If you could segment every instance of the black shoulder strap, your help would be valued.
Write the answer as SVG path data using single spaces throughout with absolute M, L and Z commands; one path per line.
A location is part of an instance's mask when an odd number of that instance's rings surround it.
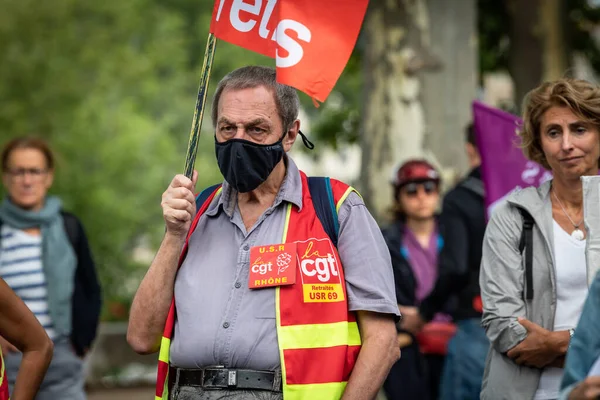
M 200 210 L 202 206 L 207 200 L 210 196 L 220 185 L 221 184 L 216 184 L 214 185 L 209 187 L 205 189 L 198 194 L 196 198 L 196 211 Z
M 459 185 L 477 195 L 481 197 L 485 197 L 485 189 L 482 181 L 472 176 L 469 176 L 460 183 Z
M 525 250 L 525 272 L 526 294 L 526 300 L 532 300 L 534 295 L 533 290 L 533 233 L 534 219 L 526 210 L 519 208 L 521 214 L 523 219 L 523 224 L 521 236 L 519 244 L 519 250 L 522 255 Z
M 308 177 L 308 185 L 315 211 L 325 231 L 336 248 L 337 249 L 339 228 L 337 212 L 330 183 L 330 179 L 326 177 Z
M 77 249 L 77 245 L 79 241 L 80 236 L 80 232 L 79 225 L 77 218 L 73 215 L 65 212 L 61 212 L 63 219 L 64 227 L 70 242 L 75 250 Z

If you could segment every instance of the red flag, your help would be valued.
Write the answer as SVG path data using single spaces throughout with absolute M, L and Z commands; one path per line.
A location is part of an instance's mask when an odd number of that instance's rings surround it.
M 324 101 L 331 91 L 342 72 L 353 50 L 368 4 L 367 0 L 215 0 L 210 30 L 217 38 L 276 59 L 277 76 L 278 82 L 295 87 L 317 100 Z

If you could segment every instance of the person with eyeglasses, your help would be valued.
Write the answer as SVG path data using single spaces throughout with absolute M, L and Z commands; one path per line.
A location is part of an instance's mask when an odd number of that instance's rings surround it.
M 83 358 L 89 349 L 96 335 L 101 305 L 101 295 L 94 264 L 86 235 L 78 218 L 62 209 L 62 202 L 58 197 L 47 195 L 54 179 L 54 156 L 47 143 L 42 138 L 20 137 L 10 141 L 5 145 L 0 157 L 2 172 L 2 179 L 7 195 L 0 204 L 0 275 L 37 318 L 54 345 L 54 355 L 36 400 L 81 400 L 86 398 L 84 387 Z M 12 390 L 21 363 L 26 361 L 10 338 L 0 337 L 9 384 Z
M 390 252 L 394 273 L 397 302 L 399 306 L 417 306 L 432 290 L 438 274 L 438 256 L 443 244 L 439 231 L 436 213 L 440 198 L 440 176 L 437 170 L 425 160 L 410 160 L 401 165 L 394 176 L 393 182 L 395 219 L 392 224 L 382 231 Z M 438 313 L 430 323 L 416 336 L 398 327 L 398 343 L 404 356 L 394 364 L 384 384 L 384 390 L 388 399 L 421 400 L 436 399 L 446 350 L 447 342 L 454 333 L 455 327 L 447 313 Z
M 473 125 L 469 124 L 465 130 L 466 143 L 465 148 L 471 172 L 445 195 L 439 220 L 441 234 L 444 244 L 439 255 L 438 275 L 433 290 L 416 306 L 402 306 L 400 310 L 403 317 L 401 328 L 414 334 L 420 332 L 435 315 L 453 302 L 455 303 L 451 314 L 456 324 L 456 333 L 448 343 L 447 351 L 439 391 L 439 400 L 474 400 L 479 398 L 489 342 L 481 325 L 482 310 L 479 283 L 479 274 L 482 255 L 482 246 L 486 223 L 484 199 L 485 194 L 480 169 L 480 156 L 477 147 Z

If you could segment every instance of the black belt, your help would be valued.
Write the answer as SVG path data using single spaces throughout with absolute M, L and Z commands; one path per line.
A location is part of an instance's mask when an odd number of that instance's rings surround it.
M 184 386 L 192 386 L 201 387 L 207 389 L 227 389 L 256 390 L 266 390 L 276 392 L 282 392 L 281 371 L 265 371 L 242 369 L 232 369 L 220 367 L 209 367 L 201 369 L 183 369 L 169 366 L 169 386 L 172 388 L 175 384 L 179 387 Z

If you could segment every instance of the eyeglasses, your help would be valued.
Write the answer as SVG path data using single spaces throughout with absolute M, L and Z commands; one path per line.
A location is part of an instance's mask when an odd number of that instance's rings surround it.
M 34 179 L 39 179 L 47 173 L 49 169 L 31 168 L 9 168 L 6 172 L 14 179 L 23 179 L 26 175 L 30 175 Z
M 405 194 L 410 197 L 417 196 L 419 187 L 422 187 L 425 193 L 428 194 L 436 193 L 438 190 L 438 186 L 436 182 L 432 181 L 427 181 L 423 182 L 414 182 L 406 184 L 402 189 Z

